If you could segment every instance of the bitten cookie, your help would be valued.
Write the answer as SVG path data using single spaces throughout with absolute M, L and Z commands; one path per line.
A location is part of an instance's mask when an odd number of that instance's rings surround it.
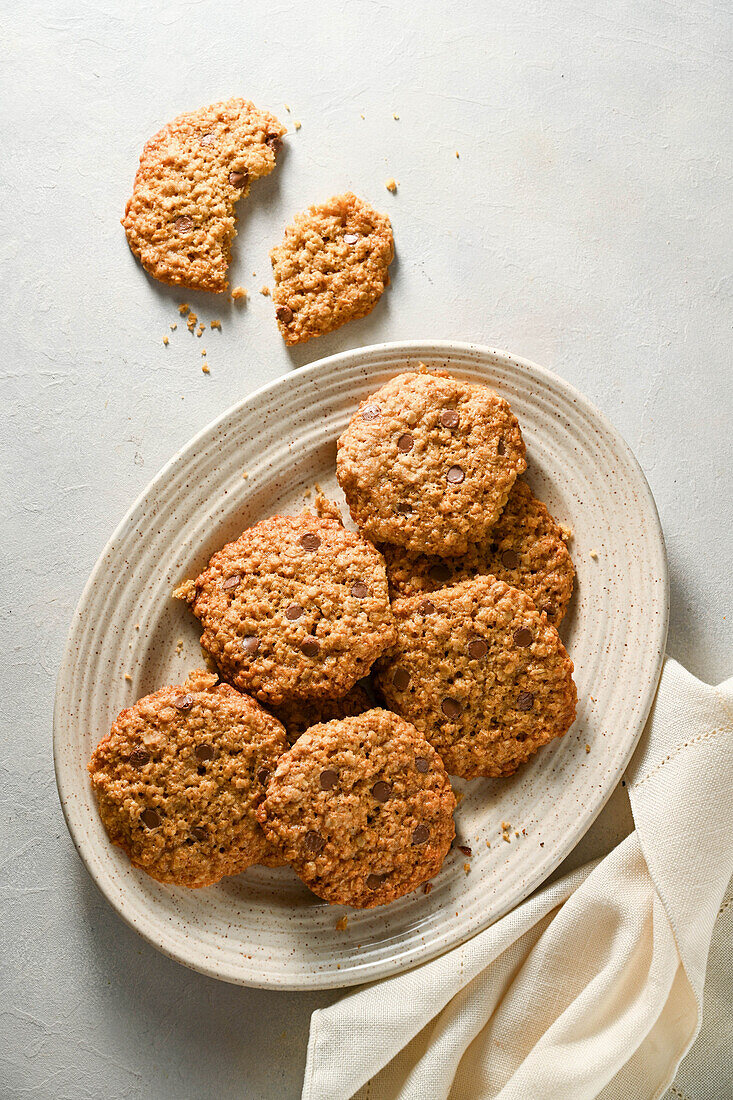
M 248 192 L 252 181 L 270 173 L 275 166 L 276 151 L 286 130 L 272 114 L 261 111 L 244 99 L 233 99 L 180 115 L 146 143 L 122 223 L 131 249 L 151 275 L 164 283 L 217 292 L 226 290 L 231 245 L 235 235 L 235 203 Z
M 572 664 L 555 628 L 538 611 L 525 593 L 489 576 L 466 581 L 426 596 L 419 595 L 395 601 L 394 606 L 399 641 L 377 665 L 376 681 L 389 707 L 414 724 L 440 754 L 449 772 L 464 778 L 510 775 L 544 744 L 565 733 L 574 720 L 577 697 Z
M 298 516 L 274 516 L 245 531 L 241 537 L 214 555 L 205 571 L 193 582 L 182 584 L 174 595 L 187 600 L 204 627 L 201 644 L 232 683 L 274 707 L 293 699 L 308 700 L 343 697 L 395 638 L 383 558 L 373 546 L 334 519 L 305 512 Z
M 317 725 L 306 732 L 281 759 L 269 783 L 266 798 L 257 811 L 264 830 L 308 887 L 328 902 L 364 908 L 385 904 L 411 891 L 438 872 L 454 836 L 453 812 L 456 800 L 440 758 L 413 726 L 388 711 L 376 708 L 358 716 Z
M 395 545 L 383 544 L 379 547 L 385 558 L 391 590 L 395 596 L 406 596 L 434 591 L 478 575 L 490 574 L 527 593 L 539 611 L 543 611 L 556 627 L 562 620 L 572 593 L 575 571 L 561 529 L 545 507 L 532 493 L 525 481 L 520 478 L 515 482 L 503 511 L 484 542 L 469 546 L 465 554 L 454 558 L 417 554 Z
M 453 556 L 465 554 L 470 543 L 482 541 L 499 516 L 515 480 L 526 467 L 525 450 L 519 426 L 507 402 L 484 386 L 464 382 L 445 374 L 421 371 L 402 374 L 392 379 L 362 403 L 338 442 L 337 475 L 354 519 L 364 535 L 372 541 L 394 543 L 412 551 Z
M 274 709 L 273 713 L 285 728 L 288 740 L 291 745 L 310 727 L 333 720 L 360 714 L 374 707 L 374 700 L 360 683 L 357 683 L 342 699 L 327 699 L 311 702 L 294 700 Z
M 132 863 L 162 883 L 201 888 L 216 883 L 225 875 L 238 874 L 254 863 L 281 864 L 283 859 L 267 841 L 254 815 L 269 777 L 287 744 L 283 726 L 249 697 L 242 695 L 204 670 L 196 670 L 181 686 L 167 686 L 119 713 L 108 736 L 99 743 L 88 766 L 101 817 L 112 842 L 124 849 Z
M 388 268 L 394 256 L 393 238 L 390 221 L 352 193 L 345 193 L 296 215 L 293 224 L 287 227 L 282 244 L 272 250 L 271 257 L 276 286 L 273 295 L 278 326 L 286 344 L 293 345 L 334 330 L 349 321 L 364 317 L 373 309 L 389 282 Z

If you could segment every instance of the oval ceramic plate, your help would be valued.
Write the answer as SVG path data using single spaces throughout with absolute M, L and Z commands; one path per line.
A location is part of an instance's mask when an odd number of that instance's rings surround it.
M 331 357 L 281 378 L 238 404 L 190 442 L 157 476 L 123 520 L 95 566 L 76 610 L 58 680 L 54 725 L 55 764 L 61 802 L 73 840 L 94 881 L 124 920 L 170 957 L 212 976 L 241 984 L 294 989 L 348 985 L 375 979 L 420 963 L 467 939 L 515 906 L 552 871 L 586 831 L 622 775 L 647 717 L 660 671 L 666 635 L 668 607 L 665 550 L 653 498 L 635 458 L 608 422 L 574 389 L 544 369 L 496 350 L 452 343 L 383 344 Z M 93 747 L 122 708 L 202 664 L 196 620 L 170 594 L 176 583 L 197 573 L 216 549 L 258 520 L 278 511 L 294 512 L 306 505 L 316 483 L 343 505 L 335 480 L 336 441 L 359 401 L 393 375 L 420 362 L 490 385 L 510 401 L 523 429 L 529 457 L 528 481 L 557 518 L 572 529 L 578 585 L 561 631 L 575 665 L 579 699 L 577 720 L 566 736 L 544 749 L 512 779 L 455 783 L 464 793 L 455 817 L 460 841 L 473 849 L 469 875 L 464 872 L 465 855 L 453 848 L 427 897 L 421 890 L 385 907 L 360 912 L 327 905 L 310 893 L 288 869 L 254 868 L 204 891 L 165 887 L 132 867 L 122 852 L 110 844 L 97 813 L 85 766 Z M 511 822 L 511 843 L 501 842 L 501 823 Z M 343 932 L 335 924 L 344 913 L 350 918 Z

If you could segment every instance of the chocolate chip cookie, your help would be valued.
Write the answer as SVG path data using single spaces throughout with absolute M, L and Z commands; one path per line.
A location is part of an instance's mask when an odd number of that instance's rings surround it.
M 386 561 L 388 577 L 393 595 L 404 596 L 431 592 L 481 574 L 490 574 L 527 593 L 541 612 L 557 627 L 561 622 L 572 593 L 575 570 L 560 527 L 523 479 L 515 482 L 503 511 L 484 542 L 470 546 L 464 555 L 454 558 L 417 554 L 395 545 L 382 544 L 380 548 Z
M 151 276 L 165 283 L 214 292 L 226 290 L 231 245 L 235 235 L 235 203 L 248 192 L 252 181 L 270 173 L 275 166 L 276 153 L 285 129 L 275 117 L 243 99 L 232 99 L 181 115 L 146 143 L 122 223 L 131 249 Z
M 469 544 L 483 541 L 497 520 L 518 475 L 526 468 L 525 449 L 519 426 L 507 402 L 485 386 L 464 382 L 440 372 L 416 371 L 394 377 L 362 403 L 338 442 L 337 475 L 354 520 L 365 536 L 378 543 L 394 543 L 415 552 L 455 556 L 467 553 Z
M 201 888 L 216 883 L 225 875 L 238 874 L 254 863 L 281 864 L 282 859 L 265 837 L 254 815 L 269 777 L 287 746 L 284 727 L 260 706 L 204 670 L 196 670 L 182 686 L 167 686 L 119 713 L 108 736 L 99 743 L 88 766 L 101 817 L 112 842 L 121 847 L 134 865 L 162 883 Z
M 274 516 L 245 531 L 241 537 L 214 555 L 205 571 L 193 582 L 182 584 L 174 595 L 187 600 L 204 627 L 200 645 L 211 655 L 228 680 L 275 708 L 290 700 L 341 699 L 395 638 L 383 557 L 370 543 L 344 527 L 335 519 L 306 512 L 298 516 Z
M 422 736 L 408 723 L 386 710 L 374 709 L 360 715 L 315 726 L 302 735 L 280 761 L 268 785 L 266 798 L 258 809 L 258 818 L 265 832 L 312 891 L 329 902 L 364 908 L 385 904 L 409 892 L 438 872 L 454 836 L 453 814 L 455 799 L 441 759 Z
M 571 661 L 556 630 L 525 593 L 487 575 L 427 594 L 398 599 L 393 604 L 399 640 L 377 664 L 376 682 L 388 706 L 414 724 L 440 754 L 449 772 L 464 778 L 510 775 L 543 745 L 566 732 L 574 720 L 577 697 Z
M 329 332 L 352 320 L 366 316 L 375 306 L 389 282 L 388 269 L 394 255 L 392 230 L 389 219 L 352 193 L 344 193 L 295 216 L 293 224 L 286 228 L 283 242 L 270 253 L 276 286 L 273 295 L 277 323 L 286 345 L 294 345 Z
M 342 699 L 327 699 L 310 702 L 294 700 L 272 711 L 285 728 L 288 740 L 291 745 L 310 727 L 318 724 L 359 714 L 370 709 L 375 705 L 373 697 L 362 683 L 357 683 Z

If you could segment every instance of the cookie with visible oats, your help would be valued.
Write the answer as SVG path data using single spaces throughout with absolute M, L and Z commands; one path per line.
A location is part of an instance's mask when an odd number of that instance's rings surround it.
M 294 345 L 334 330 L 349 321 L 364 317 L 373 309 L 389 282 L 388 269 L 394 255 L 393 237 L 389 217 L 379 213 L 353 193 L 339 195 L 296 215 L 292 224 L 286 228 L 283 242 L 270 253 L 276 285 L 273 294 L 277 323 L 286 345 Z
M 101 817 L 112 842 L 124 850 L 134 865 L 162 883 L 201 888 L 216 883 L 225 875 L 238 874 L 254 863 L 281 864 L 283 859 L 265 837 L 254 815 L 270 776 L 287 745 L 284 727 L 252 699 L 243 695 L 204 670 L 196 670 L 183 685 L 167 686 L 119 713 L 108 736 L 99 743 L 88 766 Z
M 306 512 L 298 516 L 274 516 L 245 531 L 241 537 L 214 555 L 205 571 L 194 582 L 188 581 L 173 594 L 187 601 L 205 629 L 200 642 L 228 680 L 274 708 L 292 700 L 341 699 L 369 670 L 374 661 L 395 639 L 383 558 L 370 543 L 342 526 L 336 519 Z
M 358 682 L 342 699 L 327 699 L 310 702 L 295 700 L 274 709 L 273 713 L 285 728 L 289 743 L 292 745 L 306 730 L 315 725 L 330 721 L 360 714 L 374 707 L 374 699 L 365 686 Z
M 270 173 L 274 169 L 277 149 L 286 130 L 274 116 L 255 107 L 251 102 L 236 98 L 181 115 L 167 125 L 145 145 L 122 223 L 131 249 L 148 273 L 162 282 L 193 289 L 221 292 L 227 288 L 227 273 L 236 220 L 235 205 L 249 190 L 251 182 Z
M 543 611 L 554 625 L 559 626 L 564 616 L 573 588 L 575 570 L 560 526 L 520 477 L 514 484 L 502 514 L 483 543 L 469 546 L 465 554 L 454 558 L 417 554 L 395 545 L 382 544 L 380 548 L 386 561 L 388 577 L 393 596 L 405 596 L 432 592 L 478 575 L 490 574 L 527 593 L 539 611 Z
M 361 403 L 338 442 L 337 475 L 355 522 L 365 536 L 375 542 L 397 544 L 415 552 L 454 556 L 465 554 L 470 544 L 483 540 L 500 515 L 517 476 L 526 469 L 525 448 L 518 423 L 507 402 L 485 386 L 462 381 L 444 373 L 422 370 L 398 375 Z
M 509 776 L 543 745 L 567 732 L 575 717 L 577 695 L 572 676 L 573 665 L 556 630 L 537 609 L 526 594 L 489 575 L 469 580 L 426 596 L 420 595 L 396 600 L 393 605 L 398 631 L 398 643 L 377 663 L 376 682 L 388 706 L 414 724 L 440 754 L 449 773 L 469 779 L 481 776 Z
M 396 715 L 380 708 L 359 715 L 318 725 L 306 731 L 280 760 L 268 784 L 266 798 L 256 811 L 264 831 L 311 890 L 330 903 L 366 908 L 385 904 L 415 889 L 438 872 L 454 836 L 455 797 L 441 759 L 414 727 Z

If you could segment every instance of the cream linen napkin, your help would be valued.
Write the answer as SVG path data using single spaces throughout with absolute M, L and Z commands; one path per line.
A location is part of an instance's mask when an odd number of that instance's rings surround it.
M 714 922 L 733 869 L 733 678 L 716 689 L 700 683 L 673 660 L 667 659 L 653 710 L 626 776 L 636 829 L 611 854 L 541 889 L 511 913 L 461 947 L 407 973 L 365 987 L 313 1015 L 302 1100 L 346 1100 L 358 1093 L 359 1100 L 591 1100 L 651 1100 L 662 1095 L 700 1028 L 703 981 Z

